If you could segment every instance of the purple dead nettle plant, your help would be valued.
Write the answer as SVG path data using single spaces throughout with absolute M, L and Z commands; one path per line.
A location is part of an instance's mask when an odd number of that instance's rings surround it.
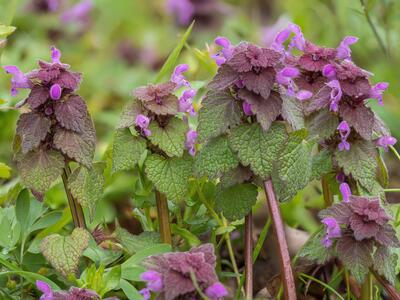
M 82 74 L 70 70 L 70 66 L 61 62 L 61 52 L 53 46 L 51 52 L 51 62 L 39 61 L 39 68 L 25 74 L 15 66 L 5 66 L 3 70 L 12 75 L 11 84 L 11 94 L 16 97 L 20 89 L 30 89 L 29 97 L 17 104 L 18 108 L 25 107 L 18 121 L 14 142 L 15 156 L 23 184 L 32 190 L 35 196 L 40 199 L 58 177 L 62 175 L 69 201 L 78 201 L 89 208 L 94 202 L 90 204 L 81 197 L 72 198 L 80 183 L 93 168 L 92 162 L 96 141 L 95 131 L 85 102 L 76 92 L 81 81 Z M 75 225 L 81 227 L 85 225 L 81 207 L 79 211 L 72 211 Z M 71 161 L 76 162 L 80 165 L 71 176 L 69 165 Z M 79 203 L 75 203 L 73 207 L 79 207 Z M 81 177 L 74 181 L 77 177 Z
M 188 119 L 196 113 L 193 106 L 193 99 L 196 94 L 196 90 L 192 88 L 185 75 L 189 68 L 186 64 L 176 66 L 169 81 L 157 84 L 152 84 L 136 88 L 133 92 L 134 100 L 125 108 L 115 134 L 113 149 L 113 170 L 117 171 L 131 169 L 139 162 L 143 154 L 147 149 L 147 157 L 145 163 L 145 173 L 156 189 L 156 198 L 159 211 L 160 229 L 163 241 L 170 243 L 169 221 L 166 200 L 179 201 L 184 199 L 188 191 L 187 182 L 192 173 L 192 161 L 191 157 L 196 151 L 196 141 L 197 135 L 195 131 L 189 127 Z
M 379 151 L 379 146 L 385 150 L 396 143 L 396 139 L 390 136 L 389 130 L 367 104 L 371 99 L 377 101 L 379 105 L 383 104 L 382 94 L 389 84 L 383 83 L 371 84 L 369 80 L 372 74 L 360 68 L 352 61 L 350 46 L 357 42 L 357 38 L 349 36 L 344 38 L 337 48 L 328 48 L 319 46 L 307 41 L 297 25 L 290 25 L 279 33 L 272 47 L 284 55 L 282 61 L 286 65 L 283 76 L 291 79 L 286 85 L 284 80 L 277 79 L 285 86 L 288 95 L 295 95 L 301 102 L 303 111 L 306 116 L 305 122 L 310 135 L 319 142 L 319 152 L 316 157 L 313 172 L 317 170 L 324 178 L 327 188 L 332 190 L 339 189 L 343 202 L 334 205 L 320 213 L 325 230 L 301 254 L 323 262 L 333 255 L 339 257 L 358 281 L 362 282 L 370 266 L 392 281 L 394 270 L 385 262 L 392 260 L 393 254 L 390 247 L 398 247 L 399 243 L 390 224 L 390 219 L 379 199 L 385 199 L 382 185 L 386 184 L 377 175 Z M 303 90 L 312 92 L 303 97 Z M 297 86 L 298 92 L 291 87 L 293 83 Z M 294 48 L 301 53 L 294 56 Z M 327 203 L 332 203 L 333 199 L 325 199 Z M 324 198 L 329 198 L 328 194 L 324 194 Z M 310 251 L 313 244 L 315 251 Z M 284 46 L 288 40 L 288 47 Z
M 198 295 L 199 290 L 211 300 L 217 300 L 222 299 L 228 294 L 226 289 L 219 281 L 215 271 L 216 263 L 216 258 L 212 244 L 206 244 L 193 248 L 187 252 L 182 252 L 168 253 L 147 258 L 144 263 L 147 271 L 141 274 L 141 279 L 146 282 L 146 287 L 140 291 L 145 300 L 150 299 L 151 293 L 156 293 L 165 300 L 182 299 L 197 299 L 196 295 Z

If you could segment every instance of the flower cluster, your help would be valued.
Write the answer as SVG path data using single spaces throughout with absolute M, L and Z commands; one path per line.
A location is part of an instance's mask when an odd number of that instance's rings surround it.
M 146 287 L 141 292 L 145 299 L 150 299 L 151 292 L 160 293 L 165 300 L 182 299 L 192 299 L 196 294 L 196 288 L 192 280 L 196 280 L 199 287 L 206 295 L 210 300 L 216 300 L 224 298 L 227 294 L 225 287 L 219 282 L 215 271 L 216 259 L 213 247 L 210 243 L 193 248 L 187 252 L 166 253 L 162 255 L 149 257 L 144 263 L 147 271 L 141 275 L 141 279 L 146 282 Z
M 46 282 L 37 280 L 36 285 L 37 289 L 43 293 L 40 298 L 40 300 L 98 300 L 102 298 L 98 294 L 91 290 L 78 288 L 76 287 L 72 287 L 67 291 L 53 291 L 52 289 Z M 115 300 L 118 298 L 113 298 Z
M 39 68 L 25 74 L 15 66 L 5 66 L 3 70 L 12 75 L 11 84 L 11 96 L 17 96 L 20 89 L 30 89 L 29 96 L 16 106 L 20 107 L 25 105 L 29 106 L 30 112 L 21 114 L 17 124 L 15 143 L 15 157 L 21 170 L 22 178 L 28 187 L 41 193 L 45 192 L 48 185 L 44 186 L 32 180 L 31 167 L 38 160 L 43 163 L 50 161 L 53 168 L 64 165 L 64 159 L 75 161 L 87 167 L 91 166 L 96 139 L 94 129 L 85 101 L 76 93 L 82 78 L 80 73 L 70 71 L 70 66 L 61 62 L 61 52 L 53 46 L 51 52 L 51 62 L 39 61 Z M 46 164 L 43 168 L 43 176 L 50 181 L 55 180 L 52 176 L 45 176 L 47 168 Z M 59 172 L 54 169 L 55 175 Z

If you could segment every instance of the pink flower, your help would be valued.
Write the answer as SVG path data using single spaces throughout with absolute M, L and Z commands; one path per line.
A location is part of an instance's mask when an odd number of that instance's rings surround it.
M 343 93 L 342 92 L 340 84 L 338 80 L 332 80 L 326 84 L 332 89 L 331 91 L 330 98 L 331 99 L 330 110 L 336 112 L 338 111 L 338 105 Z
M 326 226 L 326 234 L 322 241 L 322 244 L 327 248 L 331 247 L 333 243 L 332 239 L 336 238 L 341 237 L 341 231 L 338 223 L 335 218 L 331 217 L 327 217 L 321 220 L 321 222 Z
M 61 86 L 58 84 L 53 84 L 50 89 L 49 95 L 50 93 L 50 98 L 53 100 L 59 100 L 61 98 L 62 90 Z
M 6 72 L 7 73 L 12 75 L 11 82 L 11 95 L 15 97 L 18 93 L 18 89 L 24 89 L 29 88 L 31 87 L 31 83 L 29 79 L 18 67 L 10 65 L 11 66 L 4 66 L 3 68 Z
M 296 93 L 296 98 L 301 101 L 307 100 L 311 98 L 313 95 L 313 93 L 309 91 L 305 90 L 301 90 Z
M 162 275 L 159 273 L 158 272 L 149 270 L 145 272 L 140 275 L 140 279 L 147 282 L 146 285 L 149 290 L 154 292 L 158 292 L 162 291 L 163 286 Z
M 336 75 L 336 70 L 333 64 L 328 64 L 324 66 L 322 72 L 323 76 L 329 79 L 330 80 L 335 79 Z
M 186 113 L 186 112 L 193 116 L 195 115 L 195 111 L 192 102 L 193 104 L 193 99 L 196 94 L 196 90 L 192 89 L 190 89 L 185 91 L 184 91 L 182 95 L 179 99 L 179 111 L 182 112 Z
M 168 0 L 167 2 L 167 6 L 166 8 L 169 13 L 174 15 L 177 17 L 179 25 L 188 25 L 192 19 L 195 12 L 195 8 L 193 4 L 192 4 L 190 0 Z
M 214 59 L 218 66 L 222 65 L 224 63 L 232 57 L 234 49 L 234 47 L 228 39 L 224 37 L 217 37 L 214 41 L 216 45 L 217 45 L 223 48 L 217 53 L 212 56 L 213 60 Z
M 338 129 L 341 139 L 341 141 L 338 146 L 340 152 L 341 151 L 346 150 L 346 151 L 350 150 L 350 145 L 347 141 L 347 139 L 350 133 L 350 127 L 349 127 L 347 122 L 346 121 L 342 121 L 339 125 L 337 129 Z
M 397 141 L 397 139 L 391 136 L 383 136 L 379 138 L 375 141 L 375 144 L 380 147 L 384 148 L 385 151 L 388 151 L 389 147 L 389 146 L 393 146 Z
M 358 40 L 358 38 L 353 36 L 346 36 L 341 42 L 339 46 L 337 48 L 337 53 L 336 57 L 340 59 L 350 59 L 351 57 L 351 50 L 349 46 L 357 42 Z
M 246 101 L 243 101 L 242 106 L 243 110 L 245 115 L 249 116 L 254 115 L 254 111 L 253 113 L 251 104 Z
M 141 133 L 145 136 L 149 136 L 151 135 L 151 131 L 148 128 L 150 121 L 151 120 L 147 117 L 141 114 L 138 114 L 135 121 L 136 126 L 137 126 L 141 129 Z
M 90 14 L 93 8 L 93 4 L 91 0 L 83 0 L 73 6 L 69 9 L 64 12 L 61 17 L 62 22 L 67 23 L 79 23 L 83 25 L 88 24 L 90 21 Z
M 340 192 L 341 192 L 343 199 L 344 202 L 350 202 L 351 190 L 349 186 L 346 182 L 342 182 L 339 187 Z
M 370 97 L 378 100 L 378 104 L 381 105 L 383 105 L 383 98 L 382 96 L 385 90 L 388 88 L 389 84 L 386 82 L 379 82 L 371 88 L 370 95 Z
M 198 133 L 194 130 L 189 130 L 186 135 L 186 140 L 185 144 L 188 151 L 191 156 L 194 156 L 196 152 L 196 150 L 195 146 L 198 135 Z
M 183 74 L 184 72 L 188 71 L 189 67 L 187 64 L 181 64 L 176 66 L 171 77 L 171 82 L 175 83 L 176 85 L 176 89 L 181 88 L 179 87 L 185 86 L 190 87 L 190 83 L 188 82 Z
M 53 292 L 51 288 L 47 283 L 43 281 L 37 280 L 36 282 L 36 286 L 38 290 L 42 292 L 43 294 L 40 298 L 40 300 L 53 300 L 54 298 Z
M 206 296 L 210 298 L 210 300 L 216 300 L 223 299 L 226 295 L 227 297 L 228 293 L 226 289 L 222 283 L 218 282 L 216 282 L 207 288 L 205 292 Z

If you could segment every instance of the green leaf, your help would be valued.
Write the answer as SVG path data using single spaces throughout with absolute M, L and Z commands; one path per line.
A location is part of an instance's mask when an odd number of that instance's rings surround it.
M 0 272 L 0 277 L 3 276 L 18 275 L 25 278 L 27 280 L 33 284 L 36 284 L 37 279 L 38 280 L 43 281 L 50 285 L 51 288 L 56 291 L 61 289 L 56 283 L 46 277 L 36 273 L 25 271 L 20 271 L 16 270 L 18 271 L 12 271 Z
M 114 232 L 115 236 L 120 242 L 124 248 L 128 253 L 133 254 L 137 252 L 161 242 L 159 233 L 156 232 L 146 231 L 138 235 L 134 235 L 130 233 L 125 229 L 121 227 L 117 227 L 117 228 Z
M 282 99 L 282 117 L 292 126 L 293 130 L 299 130 L 305 127 L 305 123 L 304 121 L 302 103 L 297 98 L 288 96 L 286 94 L 282 93 L 280 95 Z
M 391 283 L 395 286 L 396 278 L 396 266 L 398 257 L 396 253 L 389 248 L 382 246 L 378 246 L 373 256 L 374 264 L 374 268 L 379 274 L 383 276 Z
M 124 262 L 121 264 L 122 270 L 123 270 L 132 266 L 137 266 L 143 262 L 143 260 L 150 256 L 154 255 L 158 255 L 172 251 L 171 245 L 167 244 L 158 244 L 153 246 L 152 246 L 139 251 Z
M 212 140 L 206 145 L 196 154 L 195 159 L 194 166 L 196 173 L 200 176 L 206 176 L 210 178 L 217 178 L 222 174 L 236 167 L 239 162 L 236 156 L 230 148 L 228 144 L 228 140 L 226 136 L 221 136 Z
M 156 121 L 151 122 L 149 129 L 151 131 L 151 135 L 148 137 L 152 143 L 158 146 L 162 150 L 169 156 L 182 156 L 183 152 L 185 148 L 185 143 L 186 133 L 188 129 L 185 123 L 180 119 L 175 117 L 170 120 L 166 126 L 160 127 Z
M 359 140 L 352 143 L 349 151 L 340 151 L 336 150 L 335 157 L 338 163 L 339 167 L 343 168 L 345 175 L 352 175 L 354 179 L 358 181 L 362 187 L 371 192 L 373 187 L 376 180 L 376 168 L 377 170 L 376 151 L 374 145 L 370 142 L 362 140 Z
M 117 126 L 117 129 L 122 129 L 130 127 L 134 125 L 136 120 L 137 115 L 143 113 L 143 109 L 141 103 L 138 99 L 133 99 L 124 109 L 120 118 L 119 122 Z
M 152 155 L 145 161 L 145 171 L 148 177 L 154 184 L 158 191 L 165 194 L 168 200 L 179 201 L 184 200 L 188 192 L 188 181 L 192 173 L 192 161 L 189 157 L 177 158 L 178 157 L 166 159 L 158 155 Z
M 30 195 L 28 189 L 23 189 L 18 196 L 16 203 L 15 210 L 16 217 L 21 226 L 21 231 L 25 233 L 26 233 L 29 222 L 30 202 Z
M 313 157 L 312 162 L 312 169 L 310 181 L 313 180 L 317 180 L 321 179 L 321 177 L 331 172 L 332 170 L 332 157 L 330 151 L 326 150 L 323 150 Z
M 306 122 L 306 128 L 308 129 L 310 138 L 313 138 L 318 136 L 321 141 L 327 139 L 333 135 L 337 129 L 339 122 L 338 117 L 327 109 L 323 109 L 318 111 L 307 117 Z
M 155 81 L 153 82 L 158 83 L 159 83 L 169 76 L 172 72 L 175 67 L 176 64 L 179 56 L 192 30 L 194 24 L 194 20 L 186 31 L 177 45 L 171 53 L 157 75 Z
M 130 133 L 129 129 L 123 129 L 115 131 L 113 145 L 113 154 L 112 158 L 113 172 L 132 169 L 139 161 L 143 153 L 146 149 L 146 143 L 144 139 L 140 137 L 135 137 Z
M 198 138 L 200 142 L 203 142 L 210 138 L 215 137 L 225 132 L 228 128 L 232 128 L 239 124 L 243 113 L 238 101 L 233 98 L 229 91 L 215 91 L 211 90 L 206 95 L 202 103 L 202 107 L 199 112 L 198 119 Z
M 7 165 L 1 162 L 0 163 L 0 178 L 8 179 L 10 177 L 11 173 L 11 168 Z
M 279 156 L 279 160 L 276 165 L 277 173 L 274 173 L 272 177 L 276 193 L 278 198 L 281 202 L 290 200 L 301 190 L 307 185 L 310 180 L 312 171 L 312 147 L 305 139 L 307 136 L 307 130 L 301 130 L 290 133 L 288 140 Z
M 123 279 L 121 279 L 120 284 L 121 289 L 122 289 L 126 296 L 129 300 L 143 300 L 143 296 L 138 292 L 136 288 L 127 281 Z
M 319 264 L 323 264 L 329 260 L 333 255 L 331 248 L 325 248 L 322 243 L 322 239 L 324 238 L 325 233 L 325 229 L 321 228 L 318 233 L 311 237 L 302 248 L 298 254 L 299 257 L 304 257 L 311 261 L 315 262 Z
M 82 206 L 88 209 L 89 213 L 90 220 L 93 221 L 94 216 L 97 203 L 102 197 L 103 193 L 104 183 L 104 179 L 103 172 L 105 167 L 105 163 L 94 163 L 91 169 L 81 166 L 74 170 L 74 171 L 68 180 L 68 185 L 70 190 L 72 194 L 78 201 Z
M 271 174 L 273 163 L 279 158 L 284 143 L 287 138 L 287 135 L 284 124 L 279 122 L 275 122 L 268 131 L 264 131 L 258 123 L 250 124 L 245 124 L 233 129 L 230 138 L 230 145 L 234 151 L 238 152 L 238 156 L 241 163 L 245 166 L 249 166 L 254 173 L 263 179 L 267 179 Z
M 78 270 L 79 259 L 82 255 L 84 250 L 88 247 L 90 234 L 84 229 L 76 227 L 70 236 L 62 236 L 58 234 L 52 234 L 43 239 L 40 246 L 42 253 L 48 262 L 66 278 L 69 274 L 76 274 Z
M 117 266 L 112 267 L 108 272 L 104 274 L 103 279 L 104 283 L 105 281 L 105 286 L 99 292 L 100 296 L 102 296 L 107 293 L 107 292 L 118 288 L 120 283 L 121 277 L 121 265 L 117 265 Z
M 53 181 L 57 179 L 61 174 L 65 164 L 63 155 L 59 152 L 54 150 L 46 150 L 38 149 L 40 150 L 32 151 L 21 157 L 21 158 L 18 164 L 22 181 L 25 186 L 34 190 L 40 193 L 45 193 L 50 187 Z
M 256 186 L 252 184 L 239 184 L 226 188 L 221 188 L 217 189 L 216 197 L 215 202 L 216 210 L 223 213 L 226 218 L 230 220 L 236 220 L 241 219 L 247 215 L 251 210 L 252 206 L 256 203 L 257 199 L 258 192 Z
M 0 36 L 5 37 L 6 37 L 12 34 L 16 29 L 17 28 L 13 26 L 9 26 L 2 24 L 0 24 Z
M 174 235 L 178 235 L 182 237 L 187 243 L 190 247 L 198 246 L 202 243 L 201 242 L 197 236 L 188 230 L 184 228 L 180 227 L 176 224 L 172 224 L 171 227 L 171 231 Z

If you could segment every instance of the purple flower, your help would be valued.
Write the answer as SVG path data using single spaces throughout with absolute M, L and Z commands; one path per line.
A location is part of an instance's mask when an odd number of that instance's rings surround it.
M 166 8 L 169 13 L 174 15 L 177 17 L 179 25 L 188 25 L 192 19 L 195 12 L 195 8 L 193 4 L 192 4 L 190 0 L 168 0 L 167 2 L 167 6 Z
M 389 146 L 393 146 L 397 141 L 397 139 L 391 136 L 383 136 L 379 138 L 378 138 L 375 142 L 376 145 L 383 148 L 386 152 L 387 151 L 389 150 Z
M 18 89 L 26 88 L 30 88 L 31 87 L 31 83 L 29 79 L 18 67 L 10 65 L 11 66 L 4 66 L 3 68 L 6 72 L 7 73 L 12 75 L 11 84 L 11 95 L 15 97 L 18 93 Z
M 232 57 L 234 51 L 234 47 L 228 39 L 224 37 L 217 37 L 214 41 L 216 45 L 217 45 L 223 48 L 217 53 L 212 56 L 213 60 L 214 59 L 218 66 L 219 66 L 226 62 L 226 61 Z
M 290 84 L 291 83 L 293 78 L 295 78 L 299 76 L 300 72 L 297 68 L 293 67 L 286 67 L 277 73 L 276 78 L 276 79 L 278 83 L 286 86 Z
M 61 98 L 62 90 L 61 86 L 58 84 L 53 84 L 50 89 L 49 95 L 50 93 L 50 98 L 53 100 L 59 100 Z
M 378 83 L 372 87 L 370 93 L 370 97 L 378 100 L 378 104 L 381 105 L 383 105 L 383 100 L 382 95 L 384 91 L 388 88 L 389 84 L 386 82 L 381 82 L 379 83 Z
M 336 179 L 339 183 L 343 183 L 345 180 L 345 174 L 343 172 L 339 172 L 336 177 Z
M 297 25 L 293 23 L 289 23 L 287 27 L 278 33 L 273 44 L 272 43 L 272 48 L 276 50 L 281 52 L 285 50 L 283 44 L 290 36 L 292 32 L 294 35 L 291 40 L 288 47 L 288 51 L 290 52 L 293 48 L 297 48 L 298 50 L 303 51 L 305 46 L 306 41 L 304 37 L 300 27 Z
M 48 9 L 50 12 L 54 12 L 57 11 L 60 5 L 60 0 L 47 0 L 47 5 Z
M 245 115 L 249 116 L 254 115 L 254 111 L 253 113 L 251 104 L 246 101 L 243 101 L 242 106 L 243 110 L 245 114 Z
M 296 98 L 301 101 L 307 100 L 311 98 L 313 95 L 313 93 L 309 91 L 305 90 L 301 90 L 296 93 Z
M 338 223 L 336 219 L 332 217 L 325 217 L 327 218 L 323 218 L 321 222 L 326 226 L 326 234 L 322 241 L 322 244 L 327 248 L 331 247 L 333 243 L 332 239 L 341 237 L 341 231 Z
M 38 290 L 42 292 L 43 294 L 40 298 L 40 300 L 53 300 L 54 298 L 53 292 L 51 288 L 47 283 L 43 281 L 37 280 L 36 282 L 36 286 Z
M 342 95 L 342 92 L 340 84 L 338 80 L 332 80 L 326 84 L 331 88 L 330 98 L 331 102 L 330 106 L 330 110 L 336 112 L 338 111 L 338 104 L 341 99 Z
M 337 129 L 338 129 L 341 139 L 341 141 L 338 146 L 340 152 L 341 151 L 346 150 L 346 151 L 350 150 L 350 145 L 347 141 L 347 139 L 350 133 L 350 128 L 347 122 L 346 121 L 342 121 L 339 125 Z
M 349 46 L 357 42 L 358 40 L 358 38 L 353 36 L 346 36 L 341 42 L 337 49 L 337 53 L 336 57 L 340 59 L 350 59 L 351 57 L 351 50 Z
M 73 22 L 79 23 L 84 25 L 85 24 L 89 23 L 90 19 L 90 14 L 92 10 L 93 6 L 93 4 L 91 0 L 83 0 L 73 6 L 62 14 L 61 19 L 64 23 L 75 23 Z
M 210 298 L 210 300 L 218 300 L 228 295 L 228 293 L 226 289 L 222 283 L 218 282 L 216 282 L 207 288 L 205 292 L 206 296 Z
M 193 116 L 195 115 L 195 111 L 192 102 L 193 104 L 193 98 L 196 94 L 196 90 L 192 89 L 190 89 L 185 91 L 184 91 L 182 95 L 179 99 L 179 111 L 182 112 L 187 112 L 191 115 Z
M 186 135 L 186 140 L 185 144 L 187 149 L 188 149 L 190 155 L 194 156 L 196 152 L 196 150 L 195 146 L 198 135 L 197 131 L 193 130 L 189 130 Z
M 155 292 L 159 292 L 161 291 L 163 287 L 162 274 L 159 273 L 155 271 L 150 271 L 152 270 L 144 272 L 140 276 L 141 280 L 148 282 L 146 284 L 146 285 L 149 290 Z
M 336 71 L 335 66 L 331 64 L 328 64 L 324 66 L 322 72 L 323 76 L 330 80 L 335 79 L 336 75 Z
M 341 191 L 342 197 L 344 202 L 350 202 L 351 190 L 349 186 L 346 182 L 342 182 L 339 187 L 340 193 Z
M 52 46 L 51 49 L 51 59 L 53 63 L 56 63 L 61 64 L 60 58 L 61 60 L 61 51 L 59 50 L 54 46 Z
M 147 136 L 151 135 L 151 131 L 148 128 L 150 121 L 151 120 L 147 117 L 141 114 L 138 114 L 135 120 L 135 124 L 140 128 L 143 135 L 146 136 Z
M 144 300 L 149 300 L 151 297 L 151 293 L 149 289 L 148 288 L 144 288 L 139 291 L 139 292 L 143 297 Z
M 190 87 L 190 85 L 182 73 L 188 71 L 189 67 L 187 64 L 181 64 L 176 66 L 172 75 L 171 76 L 171 82 L 175 83 L 176 85 L 176 89 L 181 88 L 179 87 L 185 86 Z

